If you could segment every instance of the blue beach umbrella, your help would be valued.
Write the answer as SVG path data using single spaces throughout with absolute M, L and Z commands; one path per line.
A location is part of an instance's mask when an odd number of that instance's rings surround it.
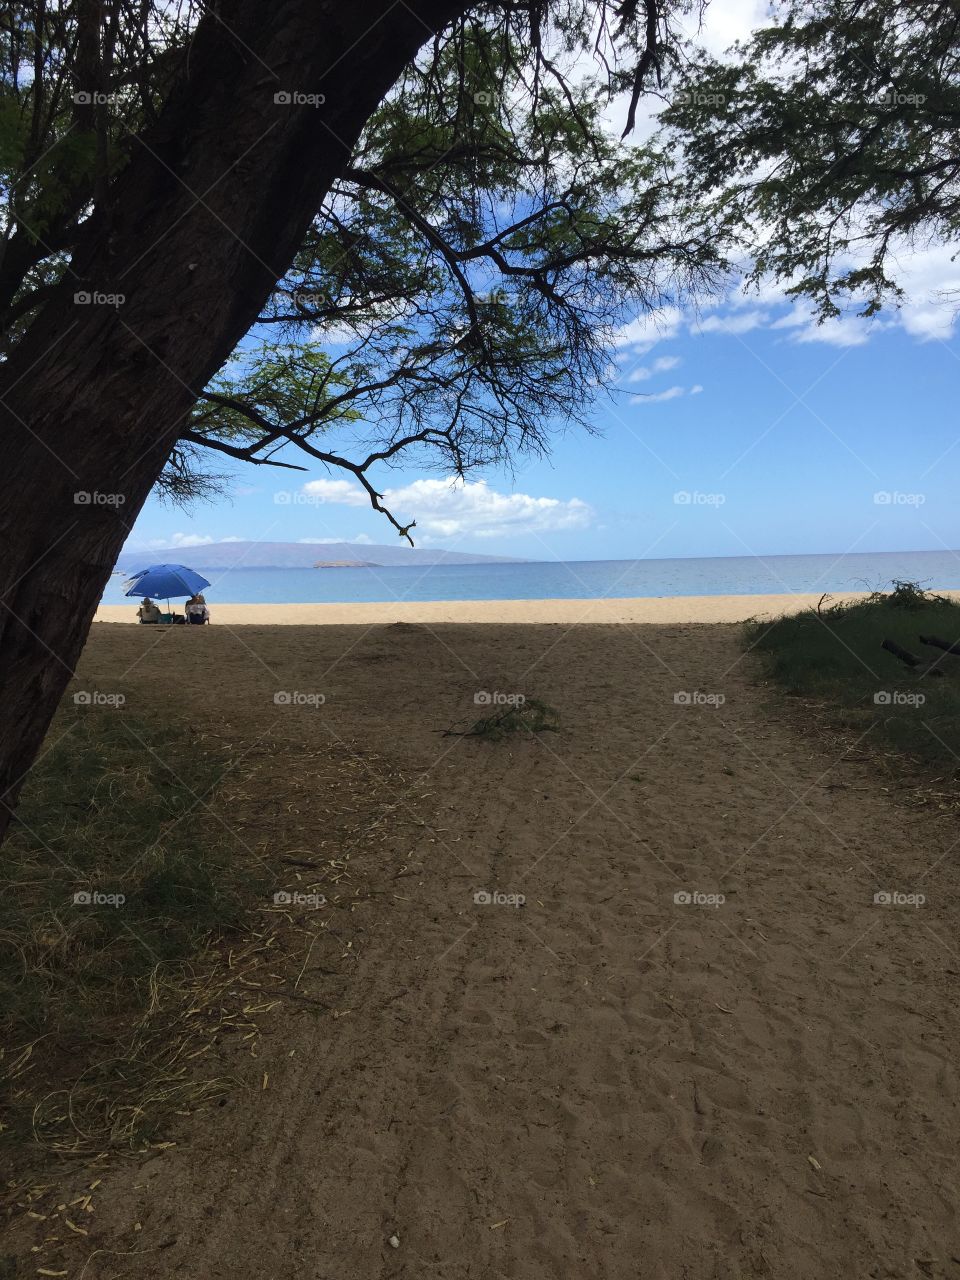
M 210 582 L 188 567 L 177 564 L 160 564 L 151 566 L 135 574 L 125 583 L 127 596 L 134 596 L 162 598 L 168 601 L 172 598 L 192 596 L 210 586 Z

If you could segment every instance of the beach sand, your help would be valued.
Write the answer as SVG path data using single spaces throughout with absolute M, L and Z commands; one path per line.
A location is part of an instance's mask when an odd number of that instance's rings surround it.
M 754 617 L 768 618 L 816 606 L 822 597 L 820 593 L 797 594 L 690 596 L 584 600 L 580 599 L 389 602 L 342 604 L 221 604 L 208 592 L 213 621 L 226 624 L 315 625 L 369 624 L 399 621 L 430 624 L 449 623 L 640 623 L 739 622 Z M 126 605 L 102 605 L 95 616 L 98 622 L 136 622 L 137 601 Z M 864 598 L 865 593 L 837 593 L 824 603 L 837 603 Z M 946 592 L 958 598 L 960 592 Z M 174 603 L 179 613 L 183 605 Z
M 170 715 L 229 745 L 234 757 L 219 814 L 266 861 L 323 859 L 330 797 L 308 766 L 333 754 L 395 791 L 391 811 L 348 866 L 349 897 L 318 912 L 318 945 L 273 981 L 297 994 L 280 1000 L 253 1059 L 240 1043 L 227 1065 L 242 1084 L 223 1107 L 181 1119 L 171 1146 L 132 1166 L 104 1163 L 83 1239 L 60 1232 L 68 1274 L 98 1277 L 401 1277 L 405 1280 L 812 1280 L 816 1277 L 955 1276 L 960 1255 L 958 917 L 960 894 L 954 817 L 917 796 L 866 744 L 817 727 L 805 709 L 766 686 L 734 627 L 691 624 L 690 616 L 734 618 L 783 607 L 783 597 L 605 602 L 592 615 L 661 617 L 658 625 L 570 625 L 586 602 L 264 607 L 278 623 L 379 609 L 390 618 L 468 616 L 487 625 L 217 626 L 201 629 L 94 626 L 76 685 L 125 693 L 129 711 Z M 483 711 L 476 694 L 536 696 L 560 711 L 560 732 L 493 742 L 459 736 Z M 873 905 L 876 891 L 923 892 L 924 908 Z M 262 609 L 213 605 L 217 620 L 255 623 Z M 479 891 L 525 896 L 524 907 L 474 901 Z

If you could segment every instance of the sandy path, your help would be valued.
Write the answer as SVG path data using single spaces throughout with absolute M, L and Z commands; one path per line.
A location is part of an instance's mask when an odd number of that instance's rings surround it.
M 651 627 L 249 628 L 174 635 L 151 651 L 143 629 L 97 627 L 84 660 L 84 676 L 99 687 L 137 658 L 126 687 L 154 690 L 175 671 L 198 689 L 199 706 L 254 733 L 276 688 L 326 692 L 323 712 L 288 709 L 290 746 L 335 736 L 374 743 L 429 780 L 435 807 L 428 829 L 409 828 L 402 868 L 383 866 L 384 896 L 367 916 L 348 918 L 358 962 L 336 990 L 337 1017 L 291 1014 L 278 1024 L 263 1062 L 271 1087 L 235 1095 L 225 1110 L 192 1119 L 177 1147 L 130 1173 L 108 1175 L 93 1243 L 117 1252 L 91 1258 L 85 1277 L 455 1280 L 646 1280 L 959 1275 L 957 1060 L 959 1045 L 955 826 L 885 793 L 862 749 L 830 748 L 766 706 L 753 669 L 740 659 L 734 627 Z M 562 711 L 562 733 L 498 744 L 441 736 L 435 730 L 474 718 L 477 689 L 537 695 Z M 926 894 L 923 908 L 873 906 L 877 889 Z M 479 888 L 527 895 L 524 908 L 473 903 Z M 676 892 L 726 895 L 721 907 L 675 904 Z M 723 694 L 723 705 L 675 703 L 677 691 Z

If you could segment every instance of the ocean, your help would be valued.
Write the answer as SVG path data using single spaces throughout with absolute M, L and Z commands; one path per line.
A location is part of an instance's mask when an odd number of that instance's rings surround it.
M 887 588 L 893 579 L 917 581 L 930 587 L 960 589 L 960 552 L 944 551 L 624 560 L 319 569 L 237 569 L 203 571 L 202 548 L 192 556 L 185 548 L 182 559 L 210 579 L 212 586 L 204 593 L 211 603 L 326 603 L 515 599 L 579 599 L 856 591 Z M 105 604 L 133 603 L 124 596 L 122 576 L 113 576 L 102 599 Z

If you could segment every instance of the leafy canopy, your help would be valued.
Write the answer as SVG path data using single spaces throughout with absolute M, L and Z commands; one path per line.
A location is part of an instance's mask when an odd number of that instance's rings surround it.
M 674 28 L 696 6 L 687 0 L 530 0 L 471 4 L 423 50 L 370 120 L 344 174 L 327 196 L 293 264 L 234 358 L 198 396 L 189 421 L 169 425 L 174 445 L 162 489 L 180 500 L 216 483 L 201 461 L 214 454 L 261 465 L 296 466 L 295 455 L 352 473 L 382 511 L 369 469 L 410 460 L 455 476 L 547 447 L 552 429 L 588 424 L 591 401 L 611 380 L 615 329 L 636 312 L 718 284 L 724 266 L 704 221 L 680 207 L 681 182 L 652 148 L 621 143 L 604 118 L 613 94 L 629 92 L 628 125 L 646 87 L 667 84 L 689 54 Z M 200 6 L 159 0 L 117 0 L 109 6 L 35 0 L 7 8 L 0 78 L 0 179 L 5 191 L 0 291 L 6 353 L 15 346 L 59 280 L 68 282 L 71 251 L 86 227 L 108 217 L 113 180 L 186 71 Z
M 935 243 L 954 244 L 960 232 L 960 12 L 955 3 L 925 0 L 896 5 L 889 0 L 775 0 L 770 21 L 726 61 L 698 58 L 663 117 L 668 128 L 667 143 L 685 177 L 688 201 L 713 219 L 716 235 L 752 259 L 752 277 L 788 281 L 791 295 L 812 299 L 821 318 L 835 316 L 852 303 L 869 316 L 903 293 L 896 277 L 898 252 Z

